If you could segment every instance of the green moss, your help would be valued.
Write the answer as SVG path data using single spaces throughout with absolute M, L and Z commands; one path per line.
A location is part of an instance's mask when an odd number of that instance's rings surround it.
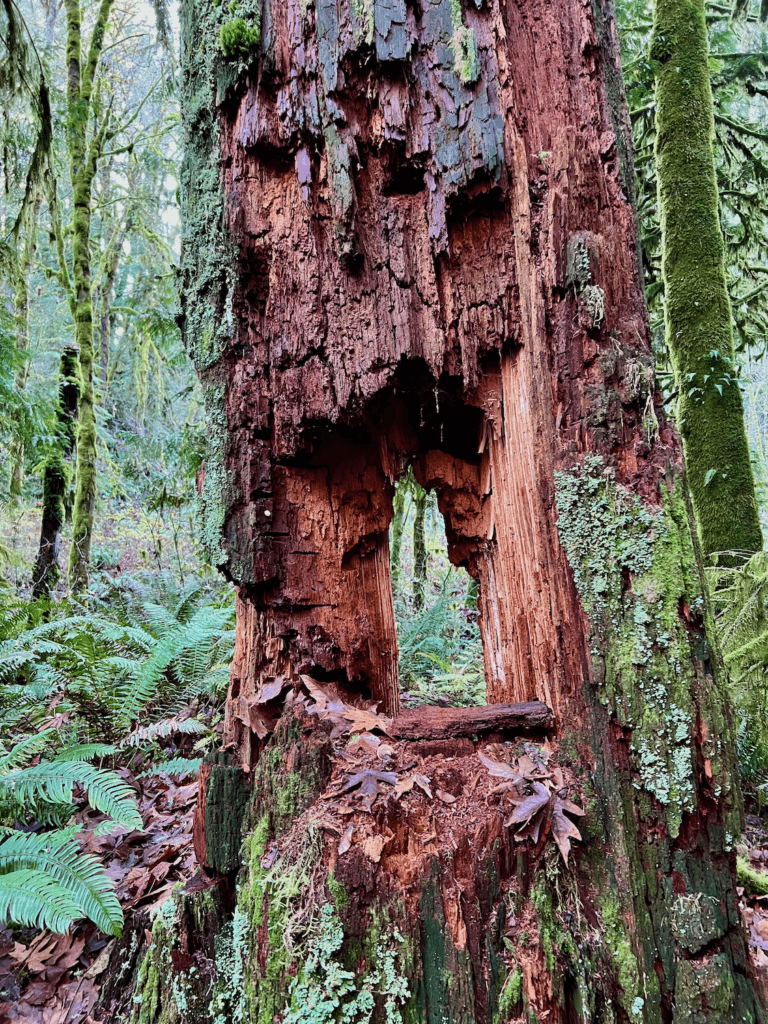
M 328 877 L 327 883 L 328 889 L 334 906 L 337 912 L 345 908 L 349 905 L 349 896 L 344 885 L 334 878 L 333 872 Z
M 201 537 L 214 565 L 224 568 L 229 562 L 223 535 L 226 511 L 237 499 L 224 463 L 228 440 L 228 425 L 224 403 L 224 388 L 210 373 L 233 334 L 232 294 L 235 277 L 236 253 L 225 231 L 226 215 L 220 164 L 218 103 L 224 98 L 219 93 L 221 83 L 231 74 L 219 44 L 225 10 L 202 0 L 184 0 L 179 10 L 182 39 L 182 77 L 183 157 L 179 189 L 182 226 L 182 250 L 180 284 L 183 316 L 181 320 L 184 343 L 203 379 L 206 414 L 209 425 L 203 485 L 198 514 Z M 260 22 L 260 6 L 247 11 L 251 26 Z
M 754 870 L 745 858 L 737 857 L 737 881 L 739 885 L 743 887 L 748 895 L 768 895 L 768 874 Z
M 521 1003 L 523 987 L 523 975 L 519 968 L 515 967 L 508 975 L 501 992 L 498 1007 L 493 1019 L 493 1024 L 505 1024 L 511 1017 L 516 1007 Z
M 243 825 L 250 799 L 250 786 L 246 775 L 238 764 L 232 765 L 229 755 L 219 751 L 207 757 L 206 761 L 210 766 L 205 795 L 205 825 L 206 855 L 209 867 L 222 874 L 230 874 L 239 867 Z
M 672 493 L 665 492 L 663 508 L 651 509 L 613 482 L 612 474 L 596 456 L 588 456 L 578 472 L 556 474 L 559 535 L 567 552 L 579 594 L 590 622 L 590 645 L 599 698 L 630 733 L 637 786 L 641 786 L 665 808 L 670 836 L 677 836 L 684 812 L 694 809 L 695 793 L 692 757 L 692 728 L 698 683 L 692 658 L 709 660 L 706 632 L 689 634 L 679 612 L 685 604 L 703 621 L 707 617 L 701 582 L 698 576 L 681 485 Z M 723 702 L 725 697 L 712 683 L 711 693 L 704 692 L 710 736 L 707 754 L 720 776 L 714 783 L 723 790 L 732 783 L 722 764 L 723 743 L 728 743 L 729 729 Z
M 611 894 L 605 894 L 601 902 L 601 913 L 603 929 L 603 939 L 614 964 L 617 978 L 622 990 L 621 1002 L 631 1021 L 640 1023 L 645 1019 L 642 1010 L 644 1003 L 641 985 L 641 972 L 624 924 L 618 899 Z
M 463 25 L 463 14 L 460 0 L 450 0 L 452 30 L 451 45 L 454 56 L 454 70 L 463 85 L 471 85 L 478 81 L 480 74 L 480 67 L 474 30 Z
M 239 59 L 245 59 L 256 53 L 261 37 L 261 31 L 260 24 L 250 25 L 240 16 L 227 22 L 220 27 L 219 44 L 223 54 L 228 60 Z
M 726 286 L 713 151 L 714 122 L 708 64 L 708 47 L 703 0 L 660 0 L 655 4 L 654 33 L 651 52 L 656 63 L 657 134 L 656 148 L 665 294 L 666 335 L 679 391 L 678 418 L 685 448 L 688 481 L 705 554 L 736 549 L 761 550 L 762 538 L 749 453 L 744 427 L 742 398 L 734 362 L 731 310 Z

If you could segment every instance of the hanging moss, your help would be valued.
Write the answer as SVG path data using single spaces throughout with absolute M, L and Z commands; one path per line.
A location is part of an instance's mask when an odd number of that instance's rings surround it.
M 656 157 L 661 220 L 666 333 L 679 392 L 678 417 L 684 444 L 689 482 L 704 553 L 736 549 L 761 550 L 762 537 L 743 415 L 742 397 L 735 367 L 731 311 L 726 286 L 713 151 L 714 120 L 708 65 L 708 47 L 703 0 L 658 0 L 655 6 L 654 30 L 651 55 L 655 62 L 657 113 Z

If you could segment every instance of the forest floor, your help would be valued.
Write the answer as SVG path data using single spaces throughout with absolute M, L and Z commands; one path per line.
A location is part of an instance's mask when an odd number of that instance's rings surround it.
M 92 562 L 96 569 L 114 573 L 118 571 L 131 573 L 141 569 L 166 570 L 180 578 L 199 567 L 199 554 L 193 541 L 196 533 L 191 514 L 184 510 L 148 511 L 146 501 L 114 498 L 97 513 L 92 546 Z M 41 508 L 39 504 L 22 505 L 14 509 L 5 508 L 0 519 L 0 552 L 5 554 L 4 576 L 19 596 L 26 597 L 31 589 L 31 572 L 37 553 L 39 541 Z M 60 565 L 66 572 L 71 541 L 69 523 L 62 533 Z M 66 592 L 66 581 L 62 578 L 53 596 L 60 599 Z

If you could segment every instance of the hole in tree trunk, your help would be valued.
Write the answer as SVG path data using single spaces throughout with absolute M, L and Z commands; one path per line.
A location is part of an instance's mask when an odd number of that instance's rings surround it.
M 478 620 L 476 584 L 467 571 L 450 563 L 444 520 L 438 508 L 436 491 L 422 488 L 409 470 L 397 483 L 390 535 L 390 558 L 399 658 L 400 704 L 404 709 L 427 705 L 454 707 L 485 704 L 486 696 L 481 638 Z

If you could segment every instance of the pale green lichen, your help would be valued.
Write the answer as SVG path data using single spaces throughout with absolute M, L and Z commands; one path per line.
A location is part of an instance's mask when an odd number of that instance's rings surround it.
M 690 542 L 686 543 L 686 510 L 678 508 L 678 523 L 671 507 L 680 504 L 680 496 L 667 495 L 664 508 L 652 510 L 613 481 L 613 475 L 597 456 L 587 456 L 578 472 L 557 474 L 558 528 L 590 626 L 590 647 L 600 687 L 599 697 L 630 730 L 639 783 L 665 807 L 671 836 L 677 835 L 684 813 L 694 808 L 695 796 L 692 759 L 693 671 L 689 638 L 679 618 L 680 601 L 687 600 L 694 609 L 701 600 L 684 568 L 695 560 Z
M 345 932 L 332 906 L 327 904 L 322 907 L 300 973 L 290 985 L 290 1006 L 284 1017 L 284 1024 L 369 1024 L 378 998 L 383 1003 L 386 1024 L 403 1024 L 400 1008 L 409 998 L 407 980 L 399 971 L 397 946 L 404 941 L 396 930 L 388 941 L 382 938 L 378 945 L 371 970 L 360 977 L 343 966 L 341 955 Z

